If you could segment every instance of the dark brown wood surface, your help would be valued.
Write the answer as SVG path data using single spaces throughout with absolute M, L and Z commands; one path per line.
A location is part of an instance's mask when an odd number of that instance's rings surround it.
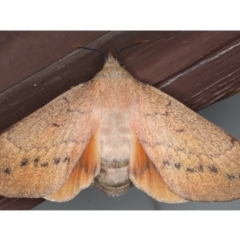
M 63 58 L 76 50 L 71 45 L 80 44 L 84 45 L 101 37 L 105 32 L 64 32 L 60 31 L 48 32 L 50 31 L 42 32 L 29 32 L 0 32 L 0 80 L 0 92 L 5 89 L 10 87 L 45 68 L 51 64 Z
M 106 55 L 110 52 L 115 56 L 120 48 L 147 38 L 148 42 L 128 49 L 121 53 L 119 60 L 134 77 L 141 81 L 155 86 L 177 99 L 196 111 L 201 109 L 219 100 L 230 94 L 240 87 L 240 73 L 239 69 L 240 49 L 240 32 L 168 32 L 0 32 L 0 78 L 0 114 L 1 118 L 0 131 L 2 131 L 44 105 L 55 97 L 76 85 L 89 80 L 102 68 L 104 61 L 100 54 L 82 49 L 74 49 L 71 45 L 80 44 L 103 51 Z M 29 209 L 43 201 L 42 199 L 11 199 L 1 198 L 0 203 L 0 209 Z

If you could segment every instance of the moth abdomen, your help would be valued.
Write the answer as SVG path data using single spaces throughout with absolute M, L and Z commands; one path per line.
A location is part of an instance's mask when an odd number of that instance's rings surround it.
M 111 196 L 118 196 L 124 194 L 128 189 L 132 187 L 132 184 L 129 178 L 128 167 L 129 169 L 129 163 L 128 159 L 121 160 L 112 162 L 102 160 L 101 169 L 99 175 L 96 176 L 94 180 L 94 185 L 98 188 L 106 193 Z

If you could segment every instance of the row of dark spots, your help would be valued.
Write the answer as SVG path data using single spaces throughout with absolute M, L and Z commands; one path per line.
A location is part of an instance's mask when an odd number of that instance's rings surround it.
M 198 172 L 202 172 L 202 173 L 204 172 L 203 165 L 201 164 L 196 168 L 186 168 L 186 171 L 190 173 Z M 208 170 L 213 173 L 217 174 L 218 173 L 218 169 L 213 165 L 209 165 L 211 166 L 207 166 Z
M 186 171 L 190 173 L 199 172 L 204 172 L 203 165 L 201 164 L 196 168 L 198 169 L 188 167 L 187 169 L 186 167 Z M 207 165 L 208 170 L 213 173 L 217 174 L 218 172 L 218 171 L 217 167 L 213 165 L 209 165 L 208 167 Z M 226 174 L 226 176 L 228 180 L 233 180 L 237 178 L 234 175 L 230 174 Z M 174 167 L 179 170 L 183 167 L 182 166 L 180 162 L 176 163 L 174 163 Z M 163 163 L 164 166 L 169 166 L 171 165 L 169 161 L 168 160 L 164 160 Z M 239 180 L 240 178 L 240 173 L 239 175 Z
M 199 172 L 204 172 L 203 166 L 202 164 L 198 164 L 200 165 L 196 168 L 197 169 L 188 167 L 187 166 L 186 171 L 190 173 Z M 211 166 L 208 166 L 209 171 L 213 173 L 218 173 L 218 172 L 217 168 L 213 165 L 209 165 Z M 174 162 L 174 167 L 178 170 L 182 169 L 182 164 L 179 162 L 175 163 Z M 171 165 L 169 161 L 168 160 L 164 160 L 163 163 L 164 166 L 169 166 Z
M 26 167 L 29 163 L 30 165 L 30 160 L 25 158 L 21 161 L 20 166 L 21 167 Z M 57 165 L 61 162 L 61 158 L 56 157 L 54 159 L 53 157 L 53 162 L 56 166 Z M 33 160 L 34 166 L 34 167 L 38 167 L 40 159 L 41 158 L 36 158 Z M 66 158 L 62 159 L 62 162 L 65 163 L 70 161 L 70 157 L 64 157 Z M 44 162 L 39 165 L 42 167 L 47 167 L 49 164 L 49 162 Z
M 190 173 L 199 172 L 204 172 L 203 166 L 204 165 L 200 164 L 199 165 L 196 169 L 194 168 L 189 168 L 191 167 L 186 168 L 186 171 Z M 211 166 L 208 166 L 208 168 L 211 172 L 215 173 L 219 173 L 218 172 L 217 168 L 213 165 L 209 165 Z M 174 165 L 176 169 L 180 170 L 182 166 L 183 165 L 179 162 L 177 163 L 174 164 Z M 171 164 L 168 162 L 169 163 L 168 166 Z
M 186 171 L 190 173 L 198 172 L 202 172 L 203 174 L 204 170 L 203 165 L 201 164 L 196 168 L 186 168 Z M 208 167 L 207 165 L 208 170 L 213 173 L 217 174 L 218 173 L 218 169 L 213 165 L 209 165 Z
M 21 161 L 20 166 L 21 167 L 26 167 L 30 162 L 30 160 L 26 158 L 25 158 Z M 40 160 L 39 158 L 35 158 L 33 161 L 34 165 L 34 167 L 38 167 L 39 162 Z M 6 174 L 10 175 L 12 170 L 10 169 L 12 168 L 7 168 L 3 169 L 4 170 L 2 171 Z M 53 161 L 54 164 L 57 165 L 61 162 L 61 160 L 60 158 L 54 158 Z M 49 163 L 48 162 L 44 162 L 39 165 L 44 168 L 49 166 Z M 62 161 L 64 163 L 69 163 L 70 159 L 70 157 L 65 157 Z

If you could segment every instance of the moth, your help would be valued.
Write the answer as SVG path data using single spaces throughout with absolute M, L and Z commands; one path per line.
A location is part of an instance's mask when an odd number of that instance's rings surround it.
M 75 197 L 79 192 L 92 184 L 111 196 L 123 195 L 133 184 L 156 200 L 169 203 L 179 203 L 187 201 L 227 201 L 240 198 L 240 143 L 224 131 L 197 114 L 170 96 L 151 86 L 138 81 L 122 67 L 110 54 L 103 68 L 92 80 L 75 87 L 61 95 L 40 109 L 25 118 L 8 129 L 0 135 L 0 195 L 8 197 L 29 198 L 37 198 L 41 197 L 53 201 L 68 201 Z

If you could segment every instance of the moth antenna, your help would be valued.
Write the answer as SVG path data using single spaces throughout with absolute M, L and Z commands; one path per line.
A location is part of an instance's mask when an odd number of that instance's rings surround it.
M 143 40 L 141 41 L 140 41 L 136 43 L 126 46 L 120 49 L 116 55 L 116 60 L 118 60 L 118 58 L 121 52 L 126 49 L 129 48 L 130 48 L 139 44 L 145 43 L 149 41 L 147 40 Z
M 74 45 L 73 47 L 85 49 L 86 50 L 95 51 L 101 54 L 105 61 L 107 61 L 107 58 L 104 53 L 97 49 L 96 49 L 85 47 L 79 44 L 80 45 Z

